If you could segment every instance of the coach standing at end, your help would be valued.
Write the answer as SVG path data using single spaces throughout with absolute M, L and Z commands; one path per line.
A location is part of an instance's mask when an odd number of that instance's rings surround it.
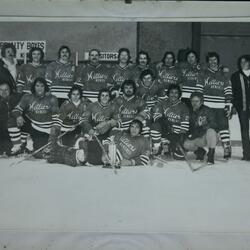
M 233 95 L 233 105 L 236 110 L 237 111 L 240 123 L 242 141 L 243 155 L 242 160 L 250 161 L 250 148 L 249 129 L 250 107 L 250 55 L 242 55 L 238 60 L 238 70 L 233 74 L 231 78 Z

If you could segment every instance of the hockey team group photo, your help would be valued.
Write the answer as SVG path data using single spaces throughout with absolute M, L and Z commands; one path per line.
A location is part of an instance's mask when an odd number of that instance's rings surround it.
M 46 51 L 38 44 L 33 44 L 19 59 L 17 43 L 12 40 L 1 43 L 0 75 L 0 158 L 12 159 L 10 164 L 15 165 L 32 160 L 36 161 L 45 160 L 48 165 L 59 164 L 71 166 L 97 166 L 115 169 L 125 167 L 166 165 L 170 162 L 183 162 L 193 171 L 203 167 L 213 167 L 215 163 L 228 162 L 234 154 L 234 140 L 232 140 L 232 119 L 237 120 L 240 136 L 237 146 L 241 148 L 237 156 L 239 161 L 250 161 L 249 119 L 250 115 L 250 54 L 237 50 L 237 57 L 228 63 L 222 58 L 226 56 L 211 45 L 203 54 L 196 46 L 180 47 L 174 50 L 166 44 L 164 48 L 157 52 L 158 58 L 152 58 L 152 51 L 134 44 L 135 49 L 122 44 L 107 55 L 105 60 L 104 52 L 106 49 L 97 44 L 89 45 L 88 49 L 82 47 L 72 48 L 67 40 L 56 46 L 53 60 L 46 60 L 50 44 L 46 43 Z M 157 49 L 157 38 L 153 47 Z

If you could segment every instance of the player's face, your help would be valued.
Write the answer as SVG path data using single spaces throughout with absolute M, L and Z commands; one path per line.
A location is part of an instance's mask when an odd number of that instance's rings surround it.
M 36 50 L 32 52 L 32 62 L 39 63 L 40 63 L 41 59 L 41 52 L 37 50 Z
M 187 62 L 192 65 L 197 63 L 197 59 L 195 54 L 193 53 L 189 53 L 187 57 Z
M 193 110 L 198 110 L 202 104 L 202 101 L 199 97 L 195 96 L 191 99 L 191 104 L 193 108 Z
M 14 52 L 12 48 L 7 48 L 5 51 L 5 58 L 9 59 L 13 59 L 14 57 Z
M 105 105 L 109 102 L 110 98 L 109 93 L 105 92 L 103 92 L 102 94 L 101 92 L 100 99 L 101 104 Z
M 140 131 L 140 126 L 136 123 L 132 123 L 130 127 L 130 131 L 131 137 L 134 137 L 139 135 Z
M 0 96 L 3 98 L 7 98 L 10 94 L 10 89 L 8 85 L 7 84 L 3 84 L 1 85 L 0 86 Z
M 124 52 L 121 52 L 119 59 L 121 63 L 128 63 L 129 57 L 128 53 L 126 51 L 122 51 Z
M 174 102 L 178 100 L 179 98 L 179 93 L 177 89 L 174 89 L 170 90 L 169 94 L 169 98 L 171 102 Z
M 40 96 L 44 95 L 45 91 L 45 88 L 43 83 L 38 81 L 35 86 L 35 91 L 36 95 Z
M 248 70 L 250 67 L 249 61 L 248 61 L 244 58 L 242 58 L 240 64 L 242 70 Z
M 218 61 L 216 57 L 210 57 L 208 63 L 210 68 L 217 68 L 218 66 Z
M 143 78 L 143 82 L 146 86 L 150 86 L 152 84 L 153 78 L 149 73 L 147 76 L 146 74 Z
M 66 61 L 69 60 L 70 56 L 70 54 L 68 50 L 68 49 L 65 48 L 61 50 L 60 55 L 60 59 L 62 59 Z
M 147 56 L 144 54 L 140 54 L 139 57 L 139 65 L 144 66 L 148 65 L 147 64 Z
M 168 54 L 165 58 L 165 64 L 168 66 L 173 66 L 174 64 L 174 59 L 172 55 L 170 54 Z
M 129 85 L 125 85 L 124 88 L 124 92 L 125 96 L 129 97 L 132 96 L 133 96 L 134 92 L 133 86 Z
M 74 102 L 78 102 L 80 99 L 80 94 L 78 90 L 74 90 L 73 92 L 72 90 L 71 97 L 71 101 Z
M 92 64 L 98 64 L 99 62 L 99 55 L 98 51 L 91 51 L 91 53 L 89 55 L 89 59 Z

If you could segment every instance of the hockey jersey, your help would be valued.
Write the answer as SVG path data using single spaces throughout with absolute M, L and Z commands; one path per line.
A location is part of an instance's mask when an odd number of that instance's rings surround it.
M 198 79 L 197 87 L 197 91 L 203 93 L 204 99 L 204 104 L 209 107 L 212 108 L 223 108 L 225 107 L 225 103 L 230 103 L 232 98 L 232 90 L 231 83 L 228 77 L 223 71 L 222 69 L 218 70 L 219 71 L 214 71 L 208 68 L 204 70 Z
M 182 74 L 182 97 L 186 98 L 190 98 L 191 93 L 197 91 L 197 86 L 198 78 L 201 73 L 201 68 L 199 64 L 195 65 L 192 65 L 188 63 L 184 63 L 180 65 L 180 67 Z
M 164 90 L 164 86 L 162 84 L 158 84 L 155 80 L 149 87 L 145 86 L 143 82 L 140 82 L 136 92 L 136 94 L 144 100 L 146 104 L 147 115 L 148 117 L 146 118 L 150 118 L 150 112 L 153 106 L 159 101 L 159 97 L 163 97 L 165 94 Z
M 70 100 L 66 100 L 61 106 L 59 111 L 59 115 L 55 120 L 55 125 L 61 128 L 61 131 L 68 131 L 70 130 L 80 123 L 81 123 L 87 120 L 86 116 L 87 108 L 89 104 L 89 101 L 85 100 L 81 100 L 80 104 L 77 106 L 71 101 Z
M 135 118 L 140 118 L 138 119 L 143 120 L 147 118 L 146 108 L 146 104 L 144 100 L 140 97 L 137 96 L 133 96 L 129 98 L 127 98 L 123 95 L 124 96 L 120 96 L 115 99 L 114 98 L 113 105 L 114 105 L 116 114 L 118 118 L 118 124 L 119 129 L 123 130 L 127 130 L 128 129 L 130 124 Z
M 114 105 L 111 103 L 105 106 L 101 104 L 101 103 L 97 101 L 98 102 L 92 103 L 88 106 L 87 113 L 86 117 L 87 117 L 85 125 L 86 130 L 88 131 L 93 128 L 96 127 L 99 123 L 111 120 L 112 119 L 113 119 L 117 120 L 118 118 L 117 114 L 116 114 Z
M 170 84 L 176 84 L 181 86 L 182 82 L 183 82 L 181 70 L 176 66 L 172 66 L 170 67 L 165 65 L 161 62 L 156 65 L 156 78 L 158 82 L 164 85 L 165 89 L 166 92 Z
M 190 128 L 189 132 L 191 136 L 192 140 L 193 139 L 203 136 L 206 133 L 207 129 L 212 128 L 216 130 L 217 127 L 215 119 L 214 112 L 208 107 L 204 105 L 203 105 L 198 109 L 200 110 L 195 111 L 191 110 L 190 115 Z
M 20 66 L 19 71 L 17 77 L 17 87 L 21 86 L 23 94 L 24 93 L 31 93 L 31 87 L 35 79 L 39 77 L 45 78 L 45 72 L 46 68 L 45 65 L 41 64 L 36 66 L 31 63 L 27 63 Z
M 51 126 L 56 122 L 56 119 L 58 115 L 58 111 L 59 111 L 57 98 L 49 93 L 46 93 L 46 95 L 42 97 L 37 97 L 36 95 L 30 94 L 25 94 L 21 99 L 18 105 L 14 108 L 12 114 L 13 112 L 14 117 L 17 117 L 21 115 L 25 115 L 31 122 L 31 126 L 36 130 L 47 133 L 48 133 L 49 135 Z
M 110 66 L 106 64 L 99 64 L 96 66 L 89 63 L 85 64 L 78 70 L 75 84 L 80 85 L 83 89 L 83 96 L 87 98 L 93 102 L 97 101 L 98 97 L 98 94 L 101 89 L 109 87 L 112 85 L 111 70 L 111 66 Z
M 171 103 L 168 98 L 167 100 L 160 101 L 152 110 L 154 123 L 155 122 L 161 118 L 164 120 L 164 124 L 166 124 L 170 133 L 172 133 L 179 134 L 184 132 L 184 133 L 188 132 L 189 128 L 189 110 L 187 106 L 179 100 L 177 102 L 173 103 Z
M 134 66 L 132 65 L 134 64 L 129 64 L 123 68 L 118 64 L 115 64 L 112 69 L 112 75 L 113 85 L 114 89 L 119 90 L 122 84 L 125 80 L 129 80 L 132 79 L 132 71 Z
M 51 91 L 52 94 L 59 98 L 67 99 L 68 97 L 68 93 L 72 86 L 75 80 L 75 73 L 76 69 L 74 65 L 70 62 L 66 63 L 67 64 L 62 63 L 59 61 L 54 61 L 47 66 L 46 71 L 45 78 L 47 82 L 50 87 Z
M 111 136 L 114 136 L 114 140 L 116 147 L 116 158 L 117 162 L 119 162 L 123 159 L 129 160 L 133 160 L 135 161 L 135 165 L 147 165 L 149 161 L 150 147 L 149 140 L 141 135 L 135 137 L 131 137 L 129 133 L 126 131 L 115 131 L 113 135 Z M 111 137 L 110 137 L 103 141 L 104 146 L 105 145 L 109 145 L 111 142 Z

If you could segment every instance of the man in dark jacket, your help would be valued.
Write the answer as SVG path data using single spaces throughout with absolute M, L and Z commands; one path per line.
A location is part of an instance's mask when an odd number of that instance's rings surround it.
M 2 46 L 1 50 L 1 54 L 2 58 L 0 60 L 0 82 L 3 83 L 7 83 L 9 86 L 11 90 L 11 91 L 16 90 L 16 80 L 18 63 L 15 57 L 16 55 L 16 49 L 14 45 L 10 43 L 6 43 Z
M 19 94 L 14 94 L 7 83 L 0 83 L 0 155 L 4 154 L 5 153 L 9 156 L 12 145 L 7 128 L 7 125 L 8 119 L 12 110 L 17 104 L 19 101 L 21 97 Z
M 184 143 L 184 148 L 190 151 L 194 151 L 197 160 L 203 160 L 206 153 L 206 151 L 203 147 L 207 146 L 209 149 L 207 156 L 207 162 L 210 164 L 214 164 L 214 157 L 215 149 L 217 142 L 216 123 L 213 111 L 208 107 L 203 104 L 203 95 L 197 92 L 193 92 L 190 97 L 191 101 L 192 108 L 190 112 L 190 126 L 189 135 L 187 139 Z
M 243 155 L 242 160 L 250 161 L 250 148 L 249 129 L 250 107 L 250 55 L 244 55 L 239 58 L 238 62 L 238 66 L 239 70 L 234 73 L 231 78 L 233 95 L 233 105 L 238 114 L 240 124 L 242 141 Z

